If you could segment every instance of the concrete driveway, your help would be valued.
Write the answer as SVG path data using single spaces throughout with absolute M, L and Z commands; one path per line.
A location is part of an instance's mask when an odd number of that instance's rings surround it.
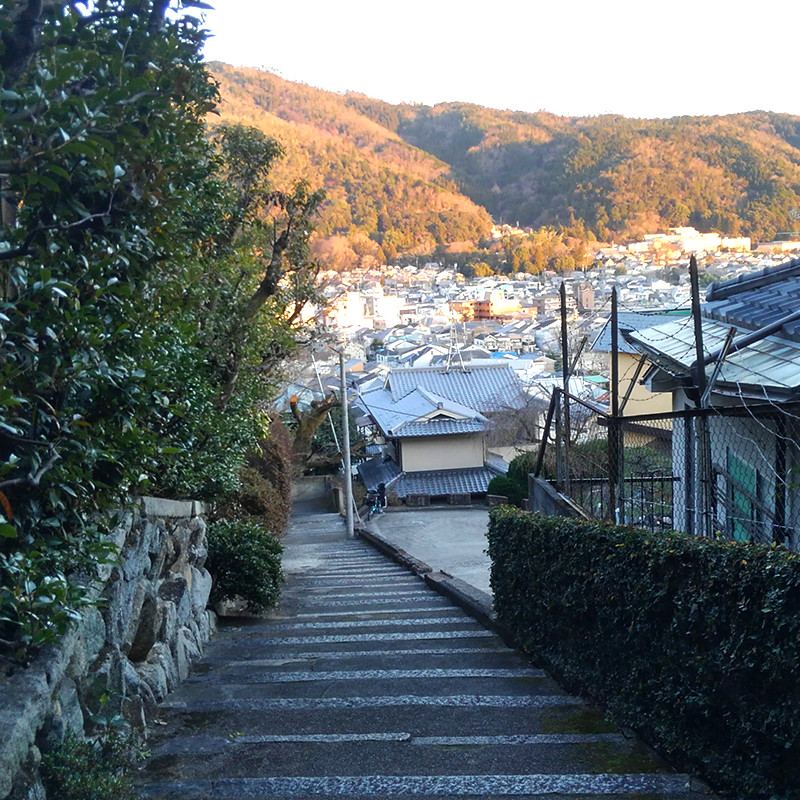
M 490 559 L 484 552 L 487 546 L 486 535 L 488 523 L 488 509 L 483 507 L 467 508 L 442 507 L 416 510 L 388 508 L 385 514 L 372 519 L 369 526 L 390 542 L 436 570 L 444 571 L 491 595 L 489 579 Z

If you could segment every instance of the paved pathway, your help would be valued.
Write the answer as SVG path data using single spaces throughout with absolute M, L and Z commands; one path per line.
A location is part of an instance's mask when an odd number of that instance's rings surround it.
M 699 796 L 687 790 L 688 777 L 677 774 L 643 745 L 628 739 L 588 707 L 411 574 L 359 541 L 345 541 L 342 522 L 333 514 L 296 517 L 286 542 L 285 567 L 288 579 L 279 611 L 271 618 L 225 622 L 188 680 L 162 706 L 162 726 L 155 726 L 150 759 L 139 776 L 145 798 L 360 798 L 378 800 L 411 795 L 432 800 L 451 798 L 533 797 L 675 800 Z
M 384 514 L 373 517 L 370 526 L 385 539 L 436 570 L 443 570 L 491 596 L 490 579 L 490 560 L 486 550 L 488 546 L 486 535 L 489 519 L 488 508 L 446 506 L 439 508 L 410 509 L 403 507 L 391 508 Z

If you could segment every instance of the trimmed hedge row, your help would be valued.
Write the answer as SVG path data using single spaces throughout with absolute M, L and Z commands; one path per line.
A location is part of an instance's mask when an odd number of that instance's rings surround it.
M 653 534 L 633 528 L 528 513 L 506 506 L 491 509 L 488 538 L 492 564 L 491 581 L 498 618 L 513 630 L 521 647 L 546 664 L 569 685 L 603 704 L 620 723 L 634 727 L 674 760 L 737 797 L 800 798 L 800 555 L 760 546 L 700 539 L 679 533 Z

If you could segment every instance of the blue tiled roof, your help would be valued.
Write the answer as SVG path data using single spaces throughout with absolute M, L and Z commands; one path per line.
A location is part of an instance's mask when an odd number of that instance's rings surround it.
M 713 284 L 708 288 L 703 312 L 704 316 L 741 329 L 756 330 L 800 309 L 800 259 L 794 259 L 779 266 L 768 268 L 752 274 L 740 276 L 732 280 Z M 779 336 L 800 343 L 800 320 L 784 326 Z
M 506 364 L 482 366 L 454 367 L 449 370 L 440 367 L 411 369 L 396 369 L 389 374 L 389 386 L 394 399 L 398 400 L 418 388 L 422 388 L 448 399 L 483 413 L 522 407 L 526 403 L 520 384 L 512 368 Z

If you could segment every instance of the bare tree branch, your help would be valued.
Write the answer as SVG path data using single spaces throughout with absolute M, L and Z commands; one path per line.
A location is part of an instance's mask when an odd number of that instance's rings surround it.
M 15 486 L 26 485 L 24 486 L 38 487 L 43 477 L 57 462 L 61 457 L 57 451 L 51 447 L 51 453 L 49 459 L 43 463 L 35 473 L 31 473 L 24 477 L 17 478 L 0 481 L 0 489 Z

